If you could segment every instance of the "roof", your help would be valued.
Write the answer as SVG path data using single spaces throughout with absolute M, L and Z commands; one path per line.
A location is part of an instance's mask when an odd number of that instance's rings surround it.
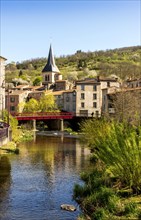
M 0 59 L 2 59 L 6 61 L 7 59 L 1 56 L 0 55 Z
M 62 83 L 67 82 L 67 80 L 56 80 L 55 83 Z
M 141 81 L 141 78 L 137 79 L 127 79 L 126 82 L 132 82 L 139 81 L 137 82 Z
M 65 93 L 73 93 L 77 91 L 74 89 L 70 90 L 67 90 L 63 92 Z
M 98 82 L 95 80 L 83 80 L 81 81 L 76 81 L 76 85 L 83 84 L 98 84 L 99 86 L 100 82 Z
M 21 88 L 26 88 L 30 86 L 28 85 L 19 85 L 15 87 L 14 88 L 14 89 Z
M 100 82 L 117 82 L 117 79 L 113 78 L 106 78 L 99 77 L 95 78 L 87 78 L 83 80 L 80 80 L 76 81 L 76 84 L 100 84 Z
M 61 91 L 55 91 L 51 93 L 54 95 L 62 95 L 63 94 L 65 90 L 59 90 Z
M 34 90 L 38 90 L 44 87 L 42 86 L 29 86 L 28 89 Z
M 56 66 L 54 57 L 51 45 L 50 46 L 48 57 L 47 63 L 43 69 L 42 72 L 54 72 L 60 74 L 60 72 L 57 66 Z
M 140 91 L 141 89 L 141 87 L 137 87 L 133 88 L 125 87 L 127 88 L 123 88 L 118 90 L 114 92 L 109 92 L 108 95 L 114 94 L 117 93 L 127 92 L 130 91 L 128 92 L 133 91 Z
M 9 96 L 13 96 L 22 94 L 26 94 L 27 92 L 28 91 L 18 90 L 12 90 L 12 92 L 9 92 Z M 8 96 L 8 92 L 6 92 L 7 97 Z

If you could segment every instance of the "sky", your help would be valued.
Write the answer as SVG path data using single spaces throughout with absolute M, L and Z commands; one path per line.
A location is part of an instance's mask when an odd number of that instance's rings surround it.
M 51 43 L 54 51 L 55 57 L 74 54 L 77 50 L 81 50 L 85 52 L 90 51 L 102 50 L 133 46 L 141 45 L 141 0 L 69 0 L 63 0 L 65 1 L 58 0 L 54 1 L 44 0 L 0 0 L 0 55 L 6 58 L 8 63 L 13 62 L 19 62 L 30 59 L 41 57 L 47 57 L 50 44 Z

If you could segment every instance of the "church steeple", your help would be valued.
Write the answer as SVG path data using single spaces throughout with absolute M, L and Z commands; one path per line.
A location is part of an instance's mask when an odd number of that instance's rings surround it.
M 57 66 L 56 66 L 54 57 L 53 52 L 51 44 L 50 47 L 48 57 L 47 63 L 43 69 L 42 72 L 51 72 L 58 73 L 59 75 L 60 72 Z
M 42 71 L 42 75 L 43 79 L 42 84 L 46 86 L 46 88 L 50 88 L 52 84 L 53 85 L 54 85 L 57 79 L 58 80 L 62 80 L 62 75 L 61 75 L 59 70 L 55 63 L 55 61 L 52 48 L 50 44 L 50 47 L 48 57 L 47 63 L 43 69 Z

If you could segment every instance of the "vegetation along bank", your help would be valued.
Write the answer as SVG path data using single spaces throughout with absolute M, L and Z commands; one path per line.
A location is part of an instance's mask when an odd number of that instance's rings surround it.
M 74 196 L 75 200 L 79 203 L 81 207 L 85 214 L 79 218 L 82 219 L 90 219 L 94 220 L 115 219 L 141 219 L 141 126 L 136 127 L 125 122 L 121 122 L 102 120 L 98 120 L 94 119 L 92 120 L 86 121 L 81 124 L 81 130 L 85 135 L 83 136 L 83 140 L 90 148 L 92 152 L 91 161 L 93 168 L 87 170 L 88 171 L 81 174 L 81 178 L 84 182 L 84 186 L 76 184 L 74 190 Z

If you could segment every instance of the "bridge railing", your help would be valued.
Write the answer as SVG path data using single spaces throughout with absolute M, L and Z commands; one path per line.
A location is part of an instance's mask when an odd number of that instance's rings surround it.
M 69 112 L 24 112 L 22 113 L 16 113 L 12 114 L 12 116 L 17 117 L 22 116 L 26 116 L 24 117 L 29 116 L 27 117 L 32 116 L 55 116 L 55 115 L 59 116 L 66 115 L 66 116 L 73 115 L 73 113 Z

